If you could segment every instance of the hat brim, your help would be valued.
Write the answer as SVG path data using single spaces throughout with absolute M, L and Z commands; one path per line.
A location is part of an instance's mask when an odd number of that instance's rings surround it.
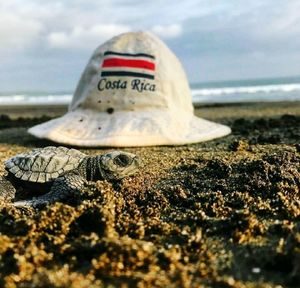
M 29 133 L 39 138 L 45 138 L 62 144 L 69 145 L 88 147 L 106 146 L 113 147 L 131 147 L 161 145 L 180 145 L 206 141 L 225 136 L 231 133 L 231 129 L 227 126 L 203 119 L 190 114 L 184 115 L 180 114 L 174 120 L 174 113 L 169 113 L 168 110 L 161 111 L 160 109 L 155 110 L 135 111 L 117 111 L 111 114 L 104 112 L 98 112 L 88 109 L 76 109 L 78 110 L 68 112 L 63 116 L 35 126 L 28 130 Z

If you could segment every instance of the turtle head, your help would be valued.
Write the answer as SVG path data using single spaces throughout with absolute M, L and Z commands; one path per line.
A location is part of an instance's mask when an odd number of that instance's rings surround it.
M 98 163 L 100 172 L 103 178 L 109 180 L 118 180 L 133 174 L 137 171 L 140 166 L 140 162 L 139 158 L 135 155 L 131 153 L 124 152 L 118 151 L 112 151 L 112 152 L 99 156 L 99 160 Z

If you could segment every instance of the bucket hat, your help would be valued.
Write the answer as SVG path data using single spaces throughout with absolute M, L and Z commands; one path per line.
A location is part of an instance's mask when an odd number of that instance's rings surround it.
M 101 146 L 120 147 L 160 145 L 178 145 L 205 141 L 224 136 L 231 132 L 229 127 L 194 116 L 191 94 L 185 73 L 178 59 L 172 52 L 159 38 L 148 32 L 131 32 L 116 36 L 96 49 L 88 63 L 82 75 L 74 94 L 67 113 L 63 116 L 35 126 L 27 131 L 38 138 L 46 138 L 59 143 L 78 146 L 92 147 Z

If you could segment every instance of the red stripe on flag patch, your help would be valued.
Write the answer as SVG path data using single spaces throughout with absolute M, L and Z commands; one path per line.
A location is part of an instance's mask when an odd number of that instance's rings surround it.
M 121 67 L 140 68 L 150 70 L 155 70 L 155 64 L 152 62 L 144 60 L 127 59 L 115 58 L 108 58 L 103 61 L 102 66 L 103 68 L 108 67 Z

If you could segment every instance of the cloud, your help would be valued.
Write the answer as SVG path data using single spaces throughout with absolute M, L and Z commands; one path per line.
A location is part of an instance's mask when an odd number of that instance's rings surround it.
M 178 24 L 173 24 L 165 26 L 157 25 L 156 25 L 152 28 L 152 32 L 163 38 L 175 38 L 181 35 L 182 33 L 182 26 Z
M 4 51 L 15 50 L 21 50 L 31 45 L 31 43 L 37 39 L 40 33 L 43 29 L 43 24 L 38 20 L 30 17 L 30 13 L 24 11 L 21 13 L 16 14 L 1 8 L 5 8 L 4 5 L 0 5 L 0 50 Z
M 34 83 L 35 87 L 46 85 L 54 89 L 76 81 L 91 50 L 108 39 L 123 32 L 135 30 L 149 30 L 161 37 L 177 55 L 194 80 L 207 78 L 211 80 L 246 77 L 268 76 L 271 72 L 275 75 L 300 74 L 299 66 L 300 48 L 300 0 L 276 0 L 276 6 L 273 0 L 247 1 L 247 4 L 238 0 L 219 1 L 203 0 L 191 0 L 181 1 L 174 5 L 174 0 L 155 0 L 151 1 L 129 0 L 56 0 L 51 1 L 31 0 L 0 0 L 0 81 L 2 85 L 23 87 L 29 83 Z M 39 75 L 44 75 L 49 81 L 40 81 Z M 22 82 L 15 83 L 16 78 L 23 79 Z M 57 71 L 66 77 L 56 76 Z M 199 76 L 200 71 L 209 72 Z
M 265 39 L 273 42 L 285 42 L 289 39 L 295 38 L 294 40 L 299 43 L 300 25 L 300 16 L 299 12 L 300 8 L 300 2 L 298 1 L 293 0 L 280 3 L 283 5 L 275 5 L 270 7 L 264 6 L 265 13 L 258 11 L 252 16 L 258 18 L 258 22 L 253 23 L 253 27 L 252 32 L 256 35 L 259 40 L 263 41 Z
M 26 49 L 30 52 L 31 47 L 47 49 L 64 49 L 69 48 L 82 50 L 87 49 L 100 43 L 115 35 L 131 30 L 151 30 L 159 36 L 166 39 L 170 39 L 178 37 L 182 34 L 182 25 L 177 23 L 183 23 L 184 20 L 192 16 L 196 16 L 198 12 L 196 8 L 199 3 L 207 0 L 190 0 L 176 5 L 176 8 L 170 9 L 172 5 L 172 0 L 167 0 L 163 6 L 161 0 L 152 1 L 144 3 L 136 0 L 105 0 L 101 1 L 93 0 L 76 0 L 72 1 L 66 0 L 56 0 L 49 2 L 42 2 L 39 0 L 12 0 L 8 1 L 0 1 L 0 53 L 4 50 L 13 52 Z M 207 9 L 201 9 L 200 14 L 207 13 Z M 153 21 L 153 14 L 158 21 Z M 163 17 L 168 13 L 168 17 Z
M 298 12 L 300 8 L 300 2 L 292 0 L 288 2 L 282 0 L 278 0 L 277 5 L 273 5 L 271 1 L 267 0 L 263 0 L 259 2 L 250 2 L 247 6 L 237 1 L 229 1 L 230 4 L 222 14 L 218 13 L 214 13 L 201 17 L 192 18 L 183 23 L 183 28 L 185 32 L 180 39 L 185 44 L 181 44 L 182 49 L 188 49 L 189 53 L 201 57 L 207 57 L 207 55 L 220 55 L 224 58 L 234 54 L 236 58 L 249 56 L 257 54 L 278 54 L 278 57 L 283 57 L 284 54 L 297 52 L 300 48 L 300 15 Z
M 57 32 L 52 32 L 48 35 L 47 39 L 49 44 L 54 48 L 67 49 L 81 49 L 88 50 L 91 48 L 93 48 L 103 42 L 118 34 L 126 32 L 130 30 L 130 27 L 126 25 L 110 24 L 98 24 L 90 27 L 86 28 L 79 26 L 74 27 L 71 31 L 67 32 L 63 31 Z
M 43 42 L 43 36 L 52 25 L 58 20 L 58 16 L 61 15 L 63 7 L 60 2 L 46 3 L 42 5 L 36 1 L 32 0 L 12 0 L 8 1 L 0 1 L 0 52 L 21 52 Z

